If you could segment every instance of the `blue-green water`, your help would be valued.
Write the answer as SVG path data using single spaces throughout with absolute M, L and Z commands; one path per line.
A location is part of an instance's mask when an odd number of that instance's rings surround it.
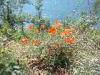
M 83 11 L 88 12 L 88 6 L 89 8 L 88 1 L 89 0 L 44 0 L 43 5 L 43 9 L 42 16 L 44 17 L 48 17 L 52 20 L 57 19 L 55 18 L 62 19 L 67 16 L 78 16 L 80 13 L 81 12 Z M 35 6 L 29 5 L 25 5 L 24 10 L 23 8 L 23 12 L 30 13 L 28 14 L 36 15 L 36 11 L 34 7 Z M 90 0 L 90 4 L 92 1 Z M 90 6 L 91 8 L 92 3 Z

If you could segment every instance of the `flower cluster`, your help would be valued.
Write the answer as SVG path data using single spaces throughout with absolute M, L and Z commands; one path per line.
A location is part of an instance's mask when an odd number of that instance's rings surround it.
M 68 28 L 64 29 L 63 33 L 62 31 L 60 35 L 63 39 L 64 37 L 64 42 L 68 44 L 74 44 L 75 43 L 75 39 L 76 38 L 72 37 L 72 35 L 74 31 L 75 30 L 71 28 Z
M 59 35 L 62 40 L 63 38 L 63 42 L 67 44 L 74 44 L 75 43 L 75 39 L 76 38 L 72 37 L 74 30 L 74 29 L 70 27 L 71 28 L 63 28 L 62 23 L 60 21 L 56 20 L 53 26 L 52 26 L 45 31 L 45 32 L 49 34 L 51 36 L 52 36 L 56 35 L 54 36 Z M 31 43 L 32 42 L 31 44 L 34 46 L 39 46 L 41 43 L 42 42 L 38 39 L 31 39 Z M 21 37 L 21 42 L 24 46 L 25 45 L 29 44 L 29 39 L 27 37 L 23 37 L 22 39 Z M 28 30 L 30 31 L 34 30 L 35 27 L 34 24 L 30 24 L 29 26 L 28 24 Z M 35 29 L 35 33 L 32 33 L 34 37 L 35 35 L 36 34 L 38 33 L 43 34 L 41 33 L 40 32 L 40 30 L 39 29 Z M 45 25 L 44 27 L 45 24 L 43 24 L 39 27 L 42 29 L 45 29 Z M 45 35 L 48 36 L 47 34 Z M 60 32 L 60 30 L 61 30 L 61 31 Z M 58 34 L 58 32 L 59 32 L 59 33 Z
M 20 38 L 22 39 L 20 40 L 22 45 L 28 45 L 30 43 L 28 38 L 26 37 L 22 37 L 24 38 Z M 40 45 L 41 41 L 37 39 L 33 39 L 31 43 L 33 46 L 37 46 Z

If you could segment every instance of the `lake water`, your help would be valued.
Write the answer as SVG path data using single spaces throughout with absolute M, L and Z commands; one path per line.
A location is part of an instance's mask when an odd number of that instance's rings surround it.
M 53 20 L 59 18 L 57 19 L 61 19 L 60 20 L 67 16 L 77 16 L 81 13 L 79 12 L 86 11 L 87 12 L 89 8 L 87 8 L 92 6 L 90 5 L 89 7 L 88 2 L 88 0 L 44 0 L 43 5 L 43 12 L 42 13 L 43 17 L 49 17 L 52 22 Z M 36 11 L 34 7 L 35 6 L 29 5 L 25 5 L 24 10 L 23 8 L 23 12 L 28 13 L 34 15 L 36 15 Z M 89 1 L 92 2 L 91 0 Z

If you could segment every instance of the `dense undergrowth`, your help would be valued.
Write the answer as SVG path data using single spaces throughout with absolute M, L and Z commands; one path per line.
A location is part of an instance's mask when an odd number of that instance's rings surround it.
M 71 22 L 66 24 L 65 22 L 61 22 L 58 20 L 55 21 L 52 25 L 48 26 L 45 24 L 43 20 L 39 27 L 34 23 L 33 22 L 29 25 L 24 27 L 20 27 L 24 25 L 17 26 L 15 30 L 13 30 L 9 27 L 9 23 L 5 22 L 1 28 L 0 33 L 0 75 L 99 75 L 100 73 L 100 49 L 100 30 L 98 29 L 93 29 L 90 25 L 94 23 L 95 22 L 94 19 L 90 22 L 88 22 L 88 20 L 85 16 L 85 20 L 84 22 L 81 18 L 82 21 Z M 22 24 L 23 22 L 21 19 L 19 22 L 18 20 L 18 24 Z

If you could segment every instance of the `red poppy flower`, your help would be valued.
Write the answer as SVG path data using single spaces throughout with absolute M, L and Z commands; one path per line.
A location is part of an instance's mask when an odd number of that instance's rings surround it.
M 56 29 L 53 27 L 51 27 L 48 31 L 48 33 L 53 34 L 57 33 L 56 32 Z
M 66 38 L 64 40 L 65 43 L 70 44 L 74 44 L 75 43 L 75 39 L 70 37 Z
M 66 35 L 70 35 L 74 32 L 73 31 L 72 29 L 66 29 L 62 32 L 61 32 L 60 36 L 63 37 Z
M 21 44 L 25 45 L 29 43 L 29 42 L 28 38 L 24 37 L 22 38 L 21 39 Z
M 60 35 L 62 37 L 66 36 L 65 35 L 65 32 L 61 32 Z
M 32 25 L 34 24 L 32 24 L 27 27 L 29 28 L 27 29 L 32 30 L 34 26 Z
M 66 36 L 67 35 L 71 35 L 73 31 L 71 30 L 73 29 L 66 29 L 64 31 Z
M 35 46 L 39 46 L 41 42 L 39 41 L 41 40 L 32 40 L 32 45 Z

